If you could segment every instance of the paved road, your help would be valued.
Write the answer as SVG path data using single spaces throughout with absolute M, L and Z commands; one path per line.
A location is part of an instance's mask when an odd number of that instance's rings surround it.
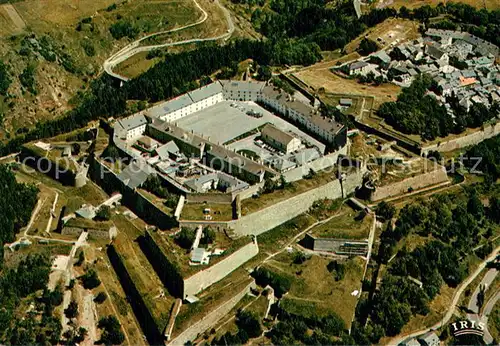
M 468 305 L 468 309 L 476 313 L 472 314 L 468 314 L 468 316 L 479 314 L 480 307 L 478 305 L 478 299 L 477 299 L 480 292 L 481 287 L 484 287 L 486 292 L 498 273 L 498 272 L 495 268 L 491 268 L 485 275 L 478 286 L 477 286 L 472 295 Z
M 129 79 L 114 72 L 113 73 L 113 68 L 120 63 L 128 59 L 137 53 L 149 51 L 156 49 L 187 44 L 219 40 L 222 39 L 227 39 L 234 33 L 234 24 L 228 10 L 217 0 L 213 0 L 223 11 L 228 23 L 228 31 L 222 35 L 206 38 L 197 38 L 162 44 L 143 46 L 139 46 L 142 41 L 155 36 L 179 31 L 201 24 L 208 18 L 207 12 L 194 0 L 195 5 L 203 12 L 202 18 L 196 22 L 182 27 L 166 31 L 157 32 L 144 37 L 131 43 L 113 55 L 104 62 L 103 65 L 105 72 L 114 77 L 123 81 L 128 81 Z
M 430 327 L 417 331 L 411 333 L 403 336 L 396 337 L 392 339 L 388 342 L 388 345 L 398 345 L 407 339 L 416 337 L 420 335 L 424 334 L 430 331 L 435 330 L 448 323 L 451 318 L 452 317 L 461 295 L 467 287 L 481 272 L 486 267 L 487 263 L 494 260 L 498 254 L 500 250 L 500 246 L 498 246 L 492 253 L 488 258 L 481 262 L 477 269 L 464 281 L 455 293 L 455 294 L 448 310 L 442 320 Z
M 477 303 L 477 299 L 480 292 L 480 287 L 485 287 L 486 292 L 498 274 L 498 270 L 492 267 L 486 274 L 483 278 L 480 283 L 476 288 L 469 302 L 468 307 L 469 311 L 473 311 L 477 313 L 467 314 L 467 319 L 471 321 L 484 322 L 486 327 L 484 332 L 484 336 L 483 338 L 486 343 L 489 344 L 493 342 L 493 338 L 489 332 L 487 328 L 487 323 L 488 317 L 492 309 L 496 302 L 500 297 L 500 291 L 495 294 L 489 301 L 484 304 L 484 310 L 482 314 L 479 315 L 480 309 Z
M 494 307 L 497 301 L 500 300 L 500 291 L 497 291 L 495 295 L 487 302 L 483 311 L 482 319 L 485 324 L 485 326 L 487 326 L 488 322 L 488 318 Z M 493 338 L 490 333 L 488 329 L 486 327 L 484 336 L 484 341 L 489 344 L 493 343 Z

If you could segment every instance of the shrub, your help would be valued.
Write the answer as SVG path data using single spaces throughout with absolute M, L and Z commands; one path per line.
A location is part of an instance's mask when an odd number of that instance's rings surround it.
M 79 278 L 81 280 L 84 287 L 84 288 L 88 289 L 92 289 L 99 286 L 101 282 L 96 271 L 92 268 Z
M 103 303 L 107 298 L 107 297 L 106 293 L 102 292 L 99 292 L 97 296 L 94 299 L 95 302 L 99 304 Z

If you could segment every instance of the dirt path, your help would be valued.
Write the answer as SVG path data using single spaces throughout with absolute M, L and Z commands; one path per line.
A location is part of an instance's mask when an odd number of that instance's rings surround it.
M 94 300 L 93 302 L 94 297 L 91 291 L 84 289 L 81 285 L 77 285 L 78 294 L 79 298 L 79 304 L 81 311 L 79 318 L 79 325 L 87 330 L 88 334 L 85 340 L 81 345 L 86 345 L 90 346 L 94 344 L 98 339 L 97 326 L 97 314 L 95 305 Z

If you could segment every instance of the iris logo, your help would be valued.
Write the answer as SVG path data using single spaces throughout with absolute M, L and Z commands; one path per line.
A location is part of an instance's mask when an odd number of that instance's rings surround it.
M 470 334 L 482 336 L 484 335 L 485 324 L 483 322 L 469 321 L 460 321 L 451 324 L 450 328 L 453 335 L 454 336 L 459 336 L 467 334 Z

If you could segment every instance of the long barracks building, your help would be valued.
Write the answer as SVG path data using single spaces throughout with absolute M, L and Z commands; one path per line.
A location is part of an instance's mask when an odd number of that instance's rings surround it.
M 171 123 L 188 115 L 210 107 L 224 100 L 241 101 L 253 101 L 272 109 L 286 119 L 305 129 L 326 143 L 334 150 L 345 146 L 347 139 L 347 132 L 346 127 L 332 119 L 323 118 L 318 109 L 309 104 L 296 100 L 293 96 L 264 82 L 242 81 L 234 81 L 224 80 L 214 82 L 151 108 L 146 111 L 145 115 L 163 120 Z

